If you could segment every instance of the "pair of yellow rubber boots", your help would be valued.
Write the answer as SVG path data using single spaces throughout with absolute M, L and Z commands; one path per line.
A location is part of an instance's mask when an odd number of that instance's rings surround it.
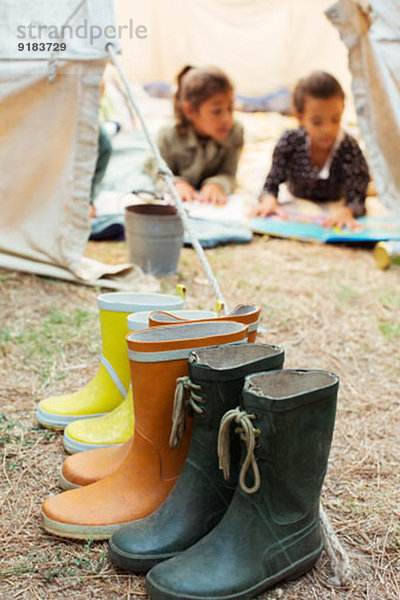
M 182 309 L 184 302 L 181 297 L 163 294 L 147 294 L 115 292 L 99 295 L 98 302 L 102 347 L 102 354 L 99 368 L 93 379 L 82 389 L 74 393 L 57 397 L 49 397 L 40 402 L 37 409 L 37 418 L 40 424 L 50 429 L 64 429 L 64 444 L 70 453 L 122 444 L 133 435 L 133 413 L 132 394 L 130 390 L 130 372 L 125 337 L 128 332 L 128 315 L 134 317 L 144 311 Z M 142 318 L 135 323 L 134 329 L 142 329 L 148 326 L 147 319 Z

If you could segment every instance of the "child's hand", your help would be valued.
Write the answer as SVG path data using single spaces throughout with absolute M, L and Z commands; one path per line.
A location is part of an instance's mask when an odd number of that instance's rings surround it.
M 227 203 L 227 196 L 223 190 L 218 184 L 214 183 L 206 183 L 202 188 L 200 194 L 200 201 L 206 203 L 210 203 L 216 205 L 223 205 Z
M 336 227 L 341 230 L 343 227 L 347 227 L 352 230 L 356 231 L 362 229 L 361 225 L 355 220 L 353 213 L 350 208 L 346 206 L 342 206 L 330 217 L 327 218 L 324 223 L 324 227 L 329 228 Z
M 276 197 L 270 194 L 266 194 L 261 197 L 259 203 L 254 208 L 251 212 L 251 217 L 257 217 L 264 218 L 272 214 L 276 214 L 281 218 L 286 220 L 289 218 L 287 214 L 281 207 L 278 202 Z
M 179 180 L 175 183 L 175 187 L 179 194 L 183 202 L 190 202 L 194 201 L 199 200 L 199 195 L 195 188 L 188 183 L 187 181 L 183 180 Z
M 96 213 L 95 208 L 93 205 L 94 204 L 89 204 L 88 209 L 88 217 L 90 218 L 94 218 L 96 217 Z

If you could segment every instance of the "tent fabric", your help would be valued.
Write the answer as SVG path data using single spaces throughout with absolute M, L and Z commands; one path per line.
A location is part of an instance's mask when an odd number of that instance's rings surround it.
M 129 263 L 125 264 L 111 265 L 86 257 L 82 257 L 75 273 L 53 264 L 39 263 L 35 261 L 8 255 L 7 260 L 7 268 L 11 270 L 17 270 L 86 285 L 104 288 L 147 293 L 156 293 L 160 292 L 160 284 L 158 280 L 150 274 L 144 274 L 139 267 L 133 266 Z
M 106 62 L 105 39 L 100 39 L 92 44 L 89 38 L 72 40 L 62 58 L 58 59 L 53 81 L 49 80 L 49 65 L 53 59 L 47 52 L 30 54 L 29 59 L 22 53 L 15 57 L 17 27 L 29 24 L 61 27 L 71 15 L 76 15 L 69 22 L 76 27 L 83 22 L 88 28 L 94 25 L 104 28 L 114 23 L 113 3 L 109 0 L 99 2 L 68 0 L 57 2 L 43 2 L 33 8 L 30 2 L 11 3 L 7 0 L 1 4 L 0 17 L 2 32 L 0 39 L 0 161 L 2 168 L 0 175 L 0 194 L 2 206 L 0 213 L 0 266 L 106 287 L 125 288 L 135 285 L 140 277 L 137 272 L 117 281 L 107 280 L 104 276 L 125 272 L 130 265 L 107 265 L 83 256 L 90 231 L 88 208 L 92 179 L 97 157 L 100 84 Z
M 351 0 L 340 0 L 327 11 L 328 17 L 339 30 L 344 43 L 349 50 L 349 63 L 353 78 L 352 88 L 360 129 L 366 145 L 369 165 L 374 178 L 377 193 L 382 203 L 400 218 L 400 177 L 399 160 L 400 138 L 400 5 L 398 0 L 370 0 L 368 8 L 364 3 Z
M 90 231 L 90 224 L 87 216 L 92 177 L 97 156 L 99 95 L 99 87 L 104 68 L 105 60 L 92 61 L 65 61 L 60 67 L 54 83 L 48 82 L 46 62 L 22 61 L 15 65 L 15 76 L 10 79 L 7 61 L 0 61 L 0 140 L 0 163 L 2 167 L 0 178 L 0 194 L 2 205 L 0 213 L 0 266 L 95 285 L 123 288 L 134 283 L 129 276 L 124 280 L 104 280 L 102 276 L 126 271 L 130 264 L 114 266 L 93 261 L 83 256 Z
M 47 78 L 46 64 L 39 66 L 34 61 L 25 64 L 25 68 L 35 73 L 37 77 L 29 79 L 27 86 L 22 87 L 20 79 L 16 88 L 13 81 L 7 89 L 7 78 L 0 72 L 1 87 L 0 110 L 2 117 L 0 125 L 0 161 L 2 168 L 0 183 L 2 206 L 0 217 L 0 264 L 7 267 L 7 255 L 41 263 L 53 264 L 75 272 L 83 254 L 89 233 L 87 210 L 91 182 L 96 160 L 98 131 L 99 86 L 104 67 L 104 60 L 90 62 L 74 61 L 66 63 L 62 66 L 54 83 L 50 83 Z
M 147 26 L 149 36 L 143 40 L 122 38 L 121 43 L 123 51 L 121 61 L 130 79 L 145 82 L 160 80 L 172 82 L 178 70 L 185 64 L 204 65 L 215 64 L 224 69 L 233 78 L 237 93 L 248 96 L 263 96 L 284 87 L 292 87 L 300 77 L 315 69 L 329 69 L 341 82 L 350 96 L 351 78 L 348 67 L 346 50 L 337 32 L 323 13 L 332 0 L 244 0 L 145 0 L 132 0 L 128 3 L 124 0 L 115 0 L 116 18 L 119 24 L 127 23 L 131 17 Z

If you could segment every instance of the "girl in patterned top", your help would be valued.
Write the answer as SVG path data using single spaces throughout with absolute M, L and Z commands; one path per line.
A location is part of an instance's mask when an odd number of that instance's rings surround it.
M 307 199 L 317 203 L 344 199 L 345 203 L 337 208 L 333 215 L 325 220 L 325 226 L 330 227 L 336 226 L 340 228 L 346 226 L 353 229 L 360 228 L 355 218 L 365 214 L 365 199 L 369 176 L 367 164 L 357 141 L 341 129 L 341 122 L 344 106 L 344 92 L 338 81 L 330 74 L 318 71 L 299 81 L 294 91 L 293 98 L 295 112 L 301 127 L 284 132 L 274 149 L 271 169 L 266 179 L 258 205 L 254 212 L 254 216 L 265 217 L 274 213 L 284 218 L 289 218 L 277 199 L 280 184 L 285 182 L 290 192 L 294 197 Z

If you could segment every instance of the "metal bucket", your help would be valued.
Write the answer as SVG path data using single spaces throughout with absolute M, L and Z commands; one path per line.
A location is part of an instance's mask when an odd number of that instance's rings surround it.
M 125 235 L 128 247 L 130 261 L 140 266 L 145 273 L 151 273 L 155 275 L 169 275 L 175 273 L 177 266 L 183 241 L 183 226 L 180 218 L 174 206 L 159 204 L 140 204 L 126 207 L 125 212 Z

